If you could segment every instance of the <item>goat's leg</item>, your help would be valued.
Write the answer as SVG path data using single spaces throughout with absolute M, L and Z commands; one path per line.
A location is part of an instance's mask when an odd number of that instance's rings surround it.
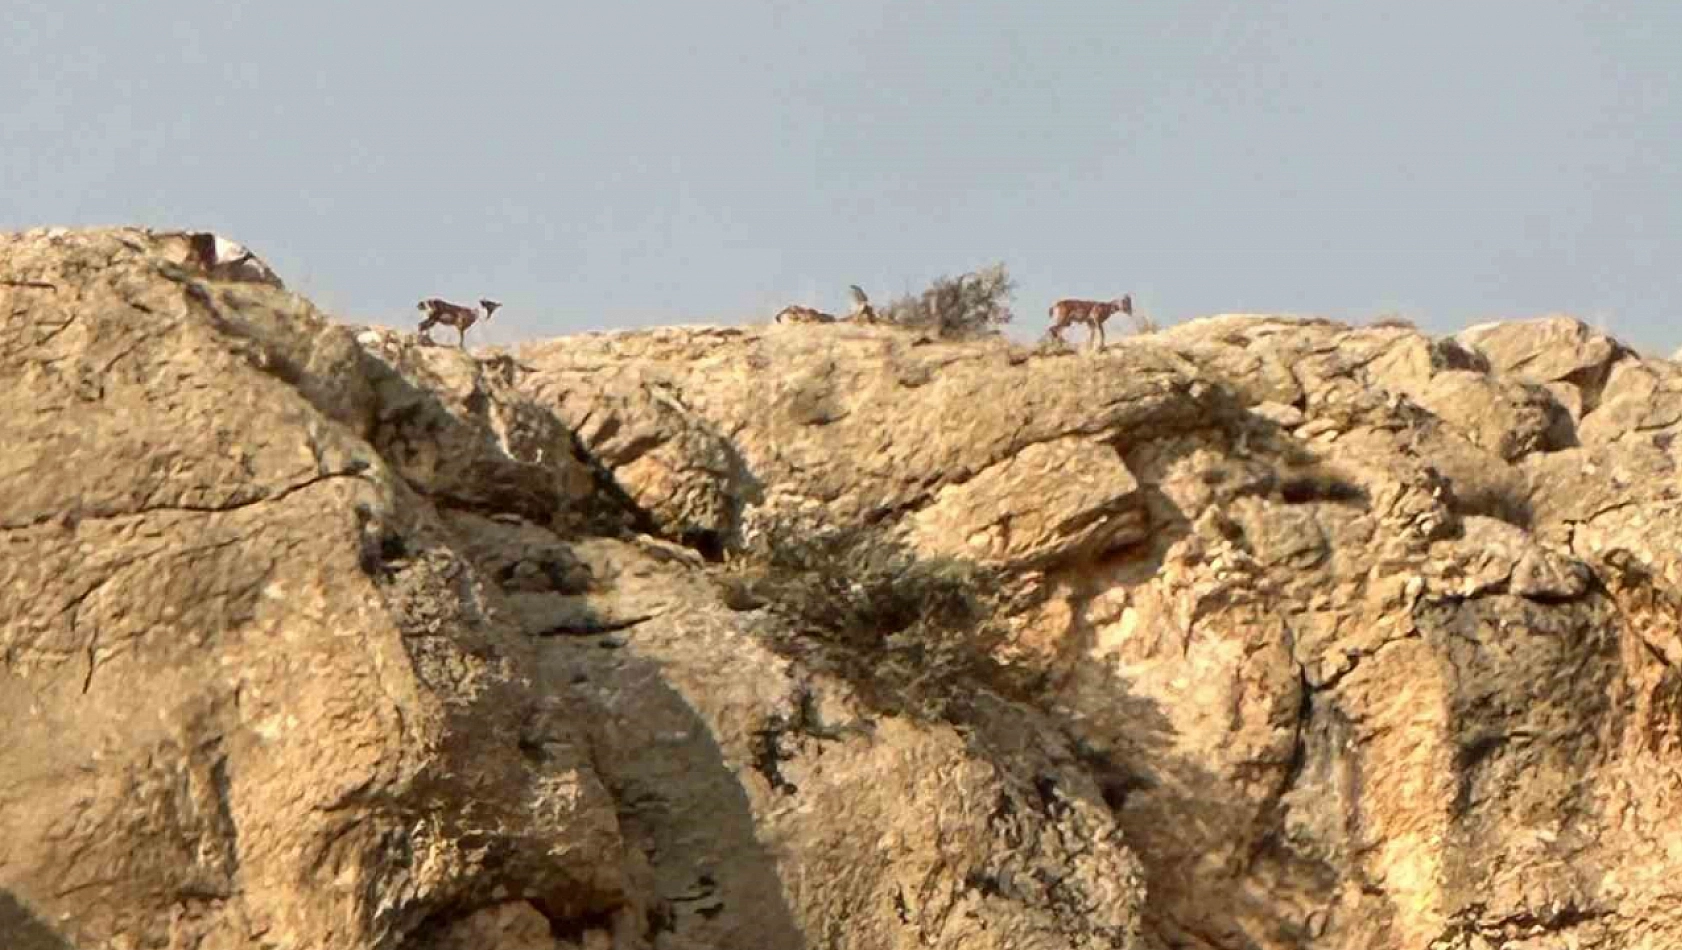
M 459 325 L 456 327 L 458 330 L 458 348 L 465 349 L 465 338 L 466 328 Z
M 1097 345 L 1096 349 L 1101 352 L 1106 348 L 1106 340 L 1103 321 L 1099 320 L 1094 325 L 1095 332 L 1095 337 Z

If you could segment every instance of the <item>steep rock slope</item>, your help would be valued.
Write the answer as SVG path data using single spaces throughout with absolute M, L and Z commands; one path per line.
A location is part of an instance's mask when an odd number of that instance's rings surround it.
M 772 617 L 732 609 L 694 551 L 638 532 L 650 521 L 551 411 L 517 391 L 518 365 L 334 324 L 258 266 L 225 267 L 193 236 L 135 230 L 52 231 L 0 236 L 0 377 L 8 451 L 0 465 L 0 585 L 8 594 L 0 662 L 0 923 L 7 939 L 74 947 L 464 948 L 497 947 L 1140 947 L 1142 873 L 1089 773 L 1052 717 L 977 690 L 966 724 L 877 713 L 845 678 L 778 645 L 799 637 Z
M 1091 356 L 1033 351 L 1000 341 L 956 344 L 849 326 L 695 329 L 589 335 L 522 347 L 523 390 L 558 413 L 671 538 L 704 538 L 720 550 L 749 545 L 764 525 L 793 517 L 871 526 L 931 557 L 956 555 L 997 565 L 1037 595 L 1016 601 L 1000 656 L 1037 677 L 1030 702 L 1060 719 L 1146 867 L 1148 932 L 1159 945 L 1185 947 L 1666 947 L 1682 941 L 1676 889 L 1678 809 L 1678 444 L 1682 373 L 1565 318 L 1484 326 L 1435 341 L 1409 329 L 1237 315 L 1201 320 Z
M 1682 945 L 1678 782 L 1682 372 L 1565 318 L 1474 327 L 1454 338 L 1253 315 L 1215 316 L 1090 356 L 844 325 L 678 329 L 586 335 L 479 356 L 328 320 L 256 262 L 227 263 L 203 236 L 109 229 L 0 236 L 0 383 L 7 395 L 0 503 L 8 610 L 0 647 L 0 932 L 45 946 L 350 948 L 1033 947 L 1659 948 Z M 956 665 L 933 644 L 832 636 L 823 611 L 859 608 L 896 569 L 954 584 L 977 564 L 1001 613 Z M 896 558 L 836 560 L 816 608 L 734 582 L 768 550 L 805 549 L 830 536 L 866 537 Z

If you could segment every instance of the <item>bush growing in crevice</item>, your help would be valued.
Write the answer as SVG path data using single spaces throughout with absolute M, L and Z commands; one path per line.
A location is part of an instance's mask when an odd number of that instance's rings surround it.
M 881 712 L 950 721 L 962 720 L 965 697 L 979 687 L 1018 697 L 1032 688 L 1033 673 L 1000 664 L 993 655 L 1008 633 L 999 617 L 1005 581 L 993 570 L 955 558 L 922 558 L 875 527 L 799 523 L 783 519 L 761 530 L 716 573 L 728 604 L 737 609 L 766 609 L 784 620 L 792 634 L 771 645 L 781 653 L 818 660 L 850 683 L 863 700 Z

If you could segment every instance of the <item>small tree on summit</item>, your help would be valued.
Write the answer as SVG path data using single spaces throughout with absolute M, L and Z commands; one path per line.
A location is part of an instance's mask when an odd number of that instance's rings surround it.
M 946 338 L 971 338 L 996 334 L 1014 317 L 1008 304 L 1016 286 L 1001 262 L 955 278 L 939 277 L 920 294 L 901 297 L 886 305 L 882 310 L 888 321 L 902 327 L 928 330 Z

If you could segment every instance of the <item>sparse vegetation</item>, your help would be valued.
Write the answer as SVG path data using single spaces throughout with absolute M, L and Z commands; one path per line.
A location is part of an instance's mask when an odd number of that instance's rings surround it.
M 885 711 L 934 718 L 954 718 L 953 701 L 978 682 L 997 688 L 1005 686 L 1003 668 L 992 658 L 1006 631 L 996 618 L 1001 583 L 987 568 L 963 560 L 922 558 L 869 526 L 804 525 L 784 520 L 755 536 L 747 551 L 734 554 L 719 572 L 727 603 L 738 609 L 770 608 L 795 630 L 795 641 L 778 646 L 796 653 L 816 648 L 828 654 L 834 668 L 854 684 L 861 696 Z
M 927 330 L 946 338 L 971 338 L 996 334 L 1014 318 L 1009 303 L 1016 286 L 1002 262 L 953 278 L 941 276 L 919 294 L 901 297 L 890 302 L 880 310 L 889 322 L 902 327 Z
M 1135 310 L 1130 316 L 1130 324 L 1134 335 L 1144 335 L 1158 333 L 1160 328 L 1158 322 L 1152 317 L 1140 310 Z

